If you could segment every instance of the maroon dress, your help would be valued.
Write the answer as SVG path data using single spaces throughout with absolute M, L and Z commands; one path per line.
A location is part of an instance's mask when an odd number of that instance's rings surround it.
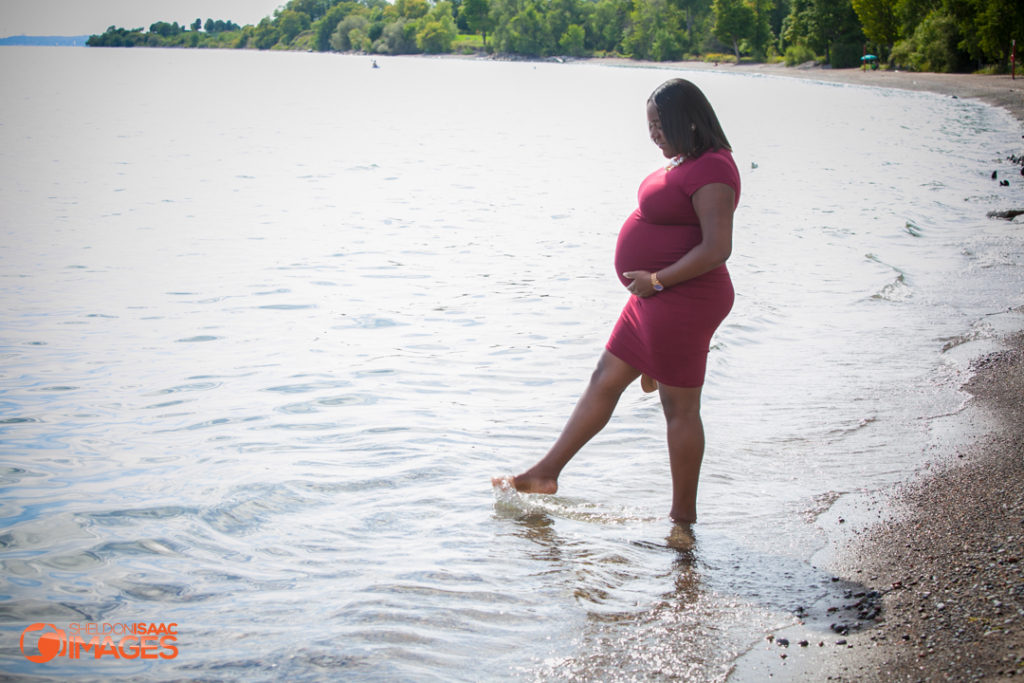
M 647 298 L 631 296 L 615 326 L 605 348 L 615 356 L 661 383 L 671 386 L 698 387 L 703 385 L 707 355 L 712 335 L 731 309 L 735 293 L 728 271 L 724 264 L 700 276 L 667 288 Z M 621 227 L 616 247 L 615 266 L 621 282 L 627 286 L 631 283 L 621 273 L 638 270 L 655 272 L 674 263 L 703 240 L 700 226 L 690 198 L 702 186 L 713 183 L 723 183 L 733 188 L 738 203 L 740 191 L 739 173 L 729 150 L 712 150 L 670 169 L 661 168 L 645 178 L 639 189 L 639 206 Z

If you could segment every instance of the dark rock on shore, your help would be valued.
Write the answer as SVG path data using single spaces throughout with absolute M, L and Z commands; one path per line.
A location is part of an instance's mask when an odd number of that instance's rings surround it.
M 991 211 L 987 213 L 987 217 L 992 218 L 1000 218 L 1008 220 L 1013 220 L 1018 216 L 1024 214 L 1024 209 L 1014 209 L 1010 210 L 1005 210 Z

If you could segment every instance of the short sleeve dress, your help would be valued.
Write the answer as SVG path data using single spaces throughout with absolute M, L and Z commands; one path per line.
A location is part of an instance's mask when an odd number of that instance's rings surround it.
M 723 264 L 697 277 L 670 287 L 647 298 L 631 296 L 614 327 L 606 347 L 615 356 L 663 384 L 681 387 L 698 387 L 703 385 L 711 337 L 733 306 L 734 292 L 728 269 Z M 675 167 L 658 169 L 642 182 L 638 192 L 639 206 L 626 220 L 619 233 L 615 255 L 616 272 L 625 287 L 631 283 L 621 273 L 636 270 L 657 271 L 674 263 L 702 240 L 700 225 L 691 200 L 693 194 L 706 184 L 723 183 L 733 188 L 738 203 L 740 191 L 739 172 L 729 150 L 720 149 L 707 152 L 695 159 L 689 159 Z

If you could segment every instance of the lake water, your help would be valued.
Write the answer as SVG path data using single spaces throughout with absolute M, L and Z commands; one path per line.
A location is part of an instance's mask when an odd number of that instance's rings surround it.
M 705 71 L 416 58 L 377 58 L 293 53 L 7 48 L 0 50 L 0 355 L 1 671 L 60 679 L 355 680 L 725 680 L 770 630 L 791 625 L 855 583 L 833 581 L 825 553 L 841 529 L 865 525 L 881 509 L 850 517 L 854 503 L 905 479 L 956 444 L 970 359 L 1022 321 L 1006 309 L 1024 304 L 1024 236 L 1019 225 L 985 218 L 987 210 L 1024 205 L 1024 185 L 1006 156 L 1021 151 L 1020 126 L 1007 113 L 976 102 L 928 94 Z M 644 102 L 655 85 L 680 74 L 704 88 L 733 144 L 744 184 L 731 265 L 738 303 L 714 340 L 703 403 L 708 442 L 692 544 L 679 538 L 667 518 L 670 490 L 663 421 L 656 397 L 630 388 L 608 428 L 566 468 L 558 497 L 494 495 L 489 477 L 522 469 L 547 450 L 583 388 L 626 297 L 611 267 L 617 229 L 635 206 L 638 182 L 663 161 L 647 136 Z M 66 630 L 87 624 L 176 623 L 178 655 L 171 659 L 65 657 L 33 664 L 19 650 L 23 629 L 38 621 Z

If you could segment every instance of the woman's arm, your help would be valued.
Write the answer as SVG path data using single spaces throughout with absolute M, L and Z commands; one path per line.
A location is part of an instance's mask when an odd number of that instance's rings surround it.
M 663 286 L 667 288 L 703 274 L 725 263 L 731 253 L 735 192 L 730 186 L 723 183 L 713 183 L 701 187 L 692 195 L 691 200 L 699 221 L 702 237 L 702 241 L 672 265 L 657 271 L 657 278 Z M 649 271 L 629 271 L 622 275 L 634 281 L 626 288 L 632 293 L 642 298 L 656 294 Z

